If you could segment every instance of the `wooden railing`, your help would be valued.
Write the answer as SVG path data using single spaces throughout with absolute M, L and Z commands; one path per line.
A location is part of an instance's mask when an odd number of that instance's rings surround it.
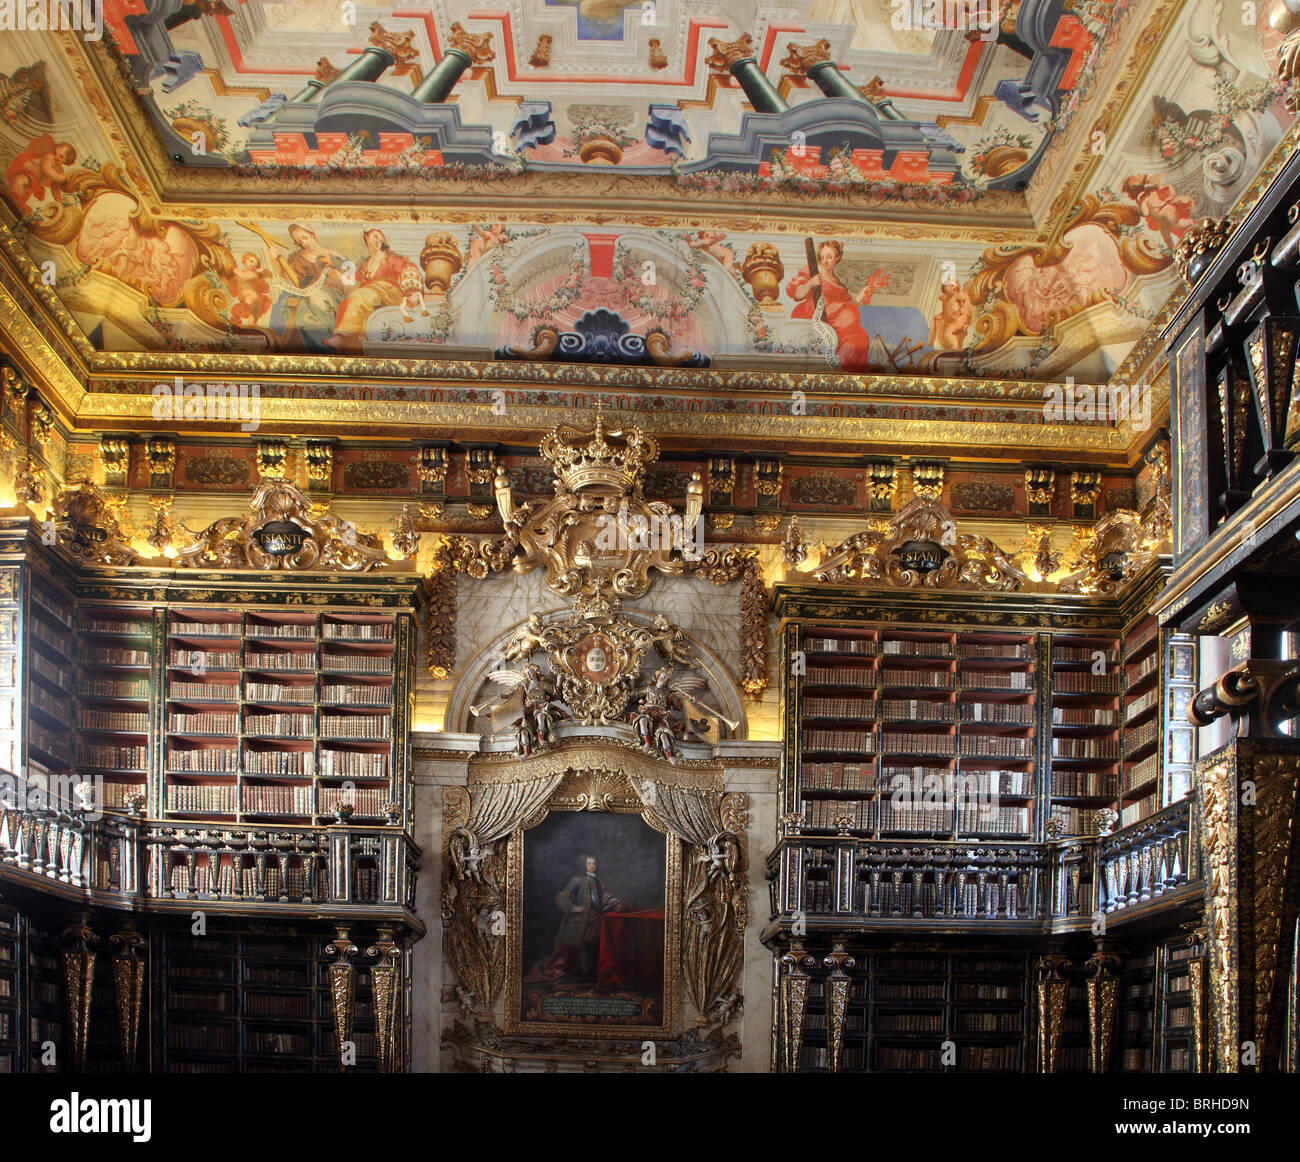
M 783 924 L 847 922 L 850 926 L 892 925 L 900 920 L 930 928 L 1007 925 L 1033 930 L 1091 922 L 1098 914 L 1130 908 L 1200 880 L 1199 860 L 1193 846 L 1190 802 L 1185 800 L 1111 835 L 1070 838 L 1041 843 L 985 843 L 953 841 L 880 841 L 847 836 L 791 835 L 780 839 L 768 862 L 772 920 Z
M 103 902 L 201 900 L 242 906 L 391 907 L 413 912 L 420 850 L 401 827 L 291 826 L 263 829 L 235 826 L 178 825 L 127 814 L 87 812 L 66 804 L 18 805 L 0 805 L 0 875 L 55 884 Z

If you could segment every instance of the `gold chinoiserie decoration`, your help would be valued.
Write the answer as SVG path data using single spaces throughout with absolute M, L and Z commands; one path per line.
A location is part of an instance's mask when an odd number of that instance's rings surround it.
M 142 954 L 146 942 L 141 934 L 129 927 L 110 936 L 109 941 L 115 948 L 112 960 L 114 985 L 123 1061 L 126 1070 L 132 1072 L 135 1068 L 142 1010 L 145 965 Z
M 1119 963 L 1118 958 L 1099 950 L 1084 965 L 1089 974 L 1086 984 L 1089 1021 L 1089 1058 L 1090 1070 L 1095 1073 L 1103 1073 L 1108 1071 L 1113 1040 L 1120 981 L 1115 971 Z
M 370 970 L 375 1018 L 378 1067 L 380 1073 L 401 1072 L 400 1050 L 401 970 L 402 949 L 393 939 L 393 930 L 381 927 L 376 942 L 366 949 L 366 957 L 375 961 Z
M 1057 1073 L 1059 1047 L 1064 1024 L 1064 1017 L 1069 983 L 1062 975 L 1063 968 L 1069 964 L 1069 958 L 1059 954 L 1048 954 L 1039 958 L 1039 978 L 1037 984 L 1038 1026 L 1039 1049 L 1038 1058 L 1038 1071 L 1044 1073 Z
M 788 952 L 780 958 L 780 984 L 779 997 L 780 1015 L 779 1068 L 781 1072 L 796 1074 L 799 1070 L 805 1013 L 810 980 L 807 969 L 817 964 L 815 958 L 807 954 L 801 941 L 793 941 Z
M 328 967 L 331 1007 L 340 1072 L 344 1070 L 347 1064 L 355 1062 L 355 1053 L 349 1063 L 347 1048 L 352 1041 L 352 1033 L 355 1010 L 355 968 L 351 962 L 358 952 L 358 947 L 350 938 L 346 928 L 337 928 L 335 937 L 323 950 L 325 955 L 337 958 Z
M 97 941 L 96 935 L 84 921 L 80 924 L 69 926 L 63 932 L 64 946 L 63 950 L 65 998 L 68 1021 L 72 1072 L 85 1072 L 93 982 L 95 970 L 95 953 L 92 947 Z
M 855 966 L 856 959 L 846 951 L 843 943 L 835 943 L 831 953 L 824 958 L 823 963 L 830 973 L 825 982 L 825 998 L 827 1017 L 828 1060 L 829 1072 L 836 1073 L 840 1072 L 850 981 L 847 970 Z

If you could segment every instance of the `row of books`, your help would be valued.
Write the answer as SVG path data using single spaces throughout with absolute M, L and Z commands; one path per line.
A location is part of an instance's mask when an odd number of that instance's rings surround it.
M 875 1016 L 875 1029 L 883 1033 L 942 1033 L 944 1026 L 944 1012 L 882 1012 L 878 1011 Z
M 885 719 L 927 719 L 941 721 L 956 721 L 957 707 L 954 703 L 909 699 L 884 699 L 882 705 L 882 711 Z
M 168 698 L 175 701 L 239 702 L 238 685 L 230 684 L 174 681 L 168 685 Z
M 887 798 L 880 800 L 880 826 L 882 830 L 894 830 L 924 832 L 950 832 L 956 824 L 952 805 L 936 806 L 910 803 L 898 804 Z
M 1052 796 L 1061 798 L 1078 797 L 1115 797 L 1117 782 L 1116 776 L 1110 772 L 1086 771 L 1053 771 L 1051 778 Z
M 335 671 L 361 673 L 389 673 L 393 667 L 390 657 L 371 654 L 347 654 L 325 653 L 321 659 L 321 669 L 327 671 Z
M 822 716 L 848 718 L 873 718 L 875 714 L 875 700 L 849 697 L 808 697 L 803 700 L 803 711 L 806 716 Z
M 214 773 L 235 773 L 240 769 L 238 748 L 193 748 L 185 749 L 175 748 L 170 751 L 168 759 L 168 773 L 183 774 Z
M 147 650 L 115 647 L 93 647 L 81 649 L 78 653 L 78 661 L 85 664 L 94 664 L 132 666 L 148 666 L 151 662 L 151 653 Z
M 1120 811 L 1120 826 L 1125 827 L 1137 822 L 1156 811 L 1158 800 L 1157 794 L 1153 792 L 1136 802 L 1122 807 Z
M 149 697 L 149 683 L 146 678 L 132 681 L 109 678 L 96 678 L 82 675 L 78 683 L 78 694 L 83 697 L 120 699 L 125 700 L 143 700 Z
M 1133 685 L 1139 682 L 1158 668 L 1159 662 L 1159 655 L 1154 653 L 1144 659 L 1136 666 L 1127 667 L 1126 676 L 1129 685 Z
M 245 719 L 246 733 L 265 736 L 300 738 L 304 739 L 314 737 L 314 718 L 313 714 L 275 713 L 247 713 Z
M 191 784 L 171 784 L 166 787 L 166 806 L 169 811 L 229 814 L 235 812 L 235 787 L 231 785 Z
M 388 777 L 388 756 L 384 754 L 376 754 L 348 751 L 338 751 L 322 749 L 320 753 L 320 765 L 319 772 L 322 776 L 357 777 Z
M 869 731 L 850 729 L 816 729 L 805 731 L 803 735 L 803 751 L 836 750 L 849 751 L 867 754 L 874 753 L 874 735 Z
M 246 773 L 285 776 L 301 776 L 310 777 L 314 771 L 314 758 L 311 751 L 257 750 L 250 748 L 245 751 L 243 768 Z
M 873 688 L 877 684 L 874 670 L 861 667 L 844 667 L 808 666 L 805 675 L 805 685 L 827 684 L 850 687 Z
M 274 702 L 292 704 L 310 704 L 314 702 L 315 693 L 313 684 L 299 685 L 287 685 L 280 683 L 265 683 L 253 681 L 245 681 L 244 700 L 255 702 Z
M 31 634 L 35 641 L 41 642 L 66 656 L 71 654 L 73 637 L 72 633 L 56 626 L 40 623 L 33 624 L 33 630 L 40 630 Z
M 957 738 L 949 734 L 938 734 L 910 731 L 885 733 L 882 738 L 882 753 L 891 754 L 920 754 L 951 757 L 956 755 Z
M 1104 665 L 1118 662 L 1118 654 L 1116 648 L 1097 645 L 1070 646 L 1054 645 L 1052 652 L 1052 662 L 1071 663 L 1085 662 L 1095 664 L 1100 662 Z
M 1093 736 L 1091 737 L 1054 737 L 1051 741 L 1051 753 L 1053 757 L 1062 758 L 1091 759 L 1114 759 L 1119 757 L 1119 740 L 1112 736 Z
M 29 741 L 53 757 L 65 761 L 70 761 L 71 751 L 69 735 L 65 733 L 56 734 L 34 721 L 29 721 L 28 726 Z
M 1101 674 L 1094 674 L 1087 670 L 1079 671 L 1055 671 L 1052 676 L 1052 687 L 1054 692 L 1077 694 L 1103 694 L 1119 693 L 1121 688 L 1120 675 L 1118 671 Z
M 175 635 L 206 637 L 240 637 L 241 625 L 240 621 L 228 622 L 211 622 L 187 621 L 176 619 L 170 625 L 170 632 Z
M 961 653 L 964 658 L 977 658 L 1007 660 L 1027 660 L 1032 658 L 1033 647 L 1031 643 L 1001 644 L 962 642 Z
M 992 703 L 976 702 L 962 702 L 961 707 L 961 718 L 964 723 L 984 723 L 1030 725 L 1034 722 L 1034 710 L 1032 705 L 1023 703 L 996 702 Z
M 1122 792 L 1127 796 L 1131 791 L 1155 780 L 1158 773 L 1158 753 L 1153 753 L 1139 762 L 1125 767 L 1122 780 Z
M 960 750 L 961 756 L 984 757 L 1033 758 L 1034 739 L 1008 735 L 962 735 Z
M 837 800 L 803 799 L 802 811 L 808 828 L 827 829 L 837 829 L 842 825 L 835 821 L 846 816 L 850 821 L 844 826 L 857 830 L 871 831 L 875 826 L 871 800 Z
M 70 693 L 72 689 L 72 682 L 70 665 L 62 667 L 38 653 L 32 653 L 30 663 L 31 669 L 37 674 L 59 689 Z
M 69 603 L 65 603 L 57 594 L 46 589 L 43 585 L 38 583 L 34 585 L 30 591 L 33 603 L 39 611 L 55 619 L 60 624 L 71 629 L 73 622 Z
M 148 732 L 148 712 L 135 712 L 98 710 L 82 708 L 78 713 L 78 725 L 80 729 L 107 731 Z
M 1160 724 L 1154 718 L 1136 728 L 1125 731 L 1124 737 L 1125 751 L 1130 752 L 1135 751 L 1154 742 L 1157 738 Z
M 1161 695 L 1161 691 L 1158 686 L 1126 704 L 1125 709 L 1125 723 L 1131 722 L 1157 704 Z
M 1055 706 L 1052 710 L 1052 723 L 1056 725 L 1077 726 L 1107 726 L 1116 724 L 1116 711 L 1112 708 L 1071 708 Z
M 807 636 L 802 641 L 803 649 L 808 652 L 841 653 L 863 656 L 875 656 L 877 652 L 877 644 L 874 640 L 863 638 L 842 638 Z
M 362 623 L 325 621 L 323 625 L 323 637 L 327 639 L 336 639 L 370 641 L 391 641 L 394 636 L 394 627 L 392 622 L 370 622 Z
M 215 712 L 182 713 L 178 712 L 168 712 L 166 719 L 167 730 L 172 732 L 235 736 L 239 733 L 238 715 Z
M 1031 689 L 1033 684 L 1033 674 L 1023 671 L 1014 671 L 980 672 L 970 671 L 963 674 L 963 684 L 970 687 L 1014 690 L 1018 691 Z
M 914 669 L 887 669 L 882 672 L 881 682 L 882 686 L 954 689 L 956 682 L 956 675 L 946 671 L 937 671 Z
M 1064 834 L 1074 836 L 1085 836 L 1098 834 L 1100 826 L 1096 811 L 1069 806 L 1063 804 L 1053 803 L 1050 807 L 1050 818 L 1060 824 Z
M 276 785 L 246 785 L 241 788 L 241 807 L 244 812 L 267 814 L 309 815 L 312 810 L 313 787 L 309 785 L 280 784 Z
M 327 684 L 322 691 L 321 704 L 326 705 L 334 705 L 387 706 L 392 704 L 393 690 L 391 685 L 357 685 Z
M 888 655 L 940 658 L 953 658 L 953 649 L 950 642 L 940 641 L 887 640 L 883 644 L 883 654 Z
M 87 744 L 80 747 L 79 761 L 82 766 L 110 770 L 143 770 L 147 762 L 147 748 L 143 746 L 117 746 L 102 744 Z
M 43 711 L 56 719 L 62 719 L 67 713 L 68 701 L 66 696 L 52 692 L 42 687 L 33 685 L 28 692 L 28 700 L 31 705 Z M 12 729 L 13 716 L 12 711 L 13 702 L 7 702 L 9 710 L 0 724 L 5 729 Z
M 229 897 L 238 895 L 257 896 L 257 868 L 253 866 L 235 866 L 230 859 L 217 856 L 218 862 L 214 868 L 210 857 L 195 863 L 193 877 L 186 862 L 175 863 L 171 869 L 170 885 L 179 895 L 191 892 Z M 283 870 L 275 860 L 268 860 L 264 866 L 266 895 L 272 897 L 287 896 L 292 899 L 302 899 L 306 894 L 307 872 L 300 862 Z M 328 898 L 328 870 L 321 864 L 316 869 L 315 899 Z
M 239 668 L 239 651 L 189 650 L 172 648 L 168 654 L 168 666 L 186 668 L 196 673 L 200 673 L 210 670 L 233 670 Z
M 116 634 L 126 636 L 148 636 L 150 632 L 150 619 L 146 616 L 136 620 L 127 620 L 89 617 L 80 621 L 78 628 L 80 632 L 87 633 Z
M 391 717 L 386 715 L 344 716 L 321 714 L 321 728 L 322 736 L 339 739 L 388 740 L 392 737 L 391 732 L 392 728 Z
M 804 762 L 801 767 L 802 784 L 805 789 L 866 791 L 874 789 L 874 764 L 845 762 L 825 763 L 812 763 Z
M 245 636 L 251 638 L 316 640 L 315 624 L 287 623 L 259 623 L 250 621 L 246 627 Z
M 976 1012 L 959 1010 L 956 1014 L 956 1033 L 1020 1032 L 1023 1026 L 1022 1015 L 1019 1011 L 990 1011 Z

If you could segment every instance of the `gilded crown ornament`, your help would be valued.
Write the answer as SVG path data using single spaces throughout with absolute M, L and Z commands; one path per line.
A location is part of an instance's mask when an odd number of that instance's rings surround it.
M 638 488 L 643 481 L 645 467 L 658 457 L 658 443 L 634 425 L 606 432 L 602 413 L 598 409 L 593 430 L 588 433 L 568 424 L 557 425 L 539 444 L 540 455 L 553 465 L 557 491 L 563 488 L 574 493 L 598 489 L 620 494 Z

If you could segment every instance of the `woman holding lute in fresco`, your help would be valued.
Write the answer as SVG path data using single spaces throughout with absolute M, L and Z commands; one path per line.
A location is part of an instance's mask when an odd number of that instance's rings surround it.
M 843 254 L 843 246 L 838 240 L 825 240 L 817 247 L 809 237 L 805 242 L 809 262 L 787 283 L 786 292 L 797 304 L 791 313 L 791 318 L 806 318 L 811 320 L 827 359 L 844 371 L 864 370 L 869 364 L 870 337 L 861 324 L 859 307 L 869 305 L 874 292 L 888 287 L 889 277 L 881 268 L 872 273 L 862 290 L 854 295 L 837 279 L 834 272 Z
M 274 297 L 268 320 L 269 328 L 279 334 L 283 345 L 308 351 L 327 352 L 324 340 L 333 334 L 337 311 L 347 294 L 344 273 L 347 269 L 345 256 L 323 246 L 313 231 L 299 224 L 289 225 L 288 234 L 294 249 L 289 248 L 251 222 L 238 222 L 240 226 L 258 235 L 268 244 L 271 267 L 270 287 Z

